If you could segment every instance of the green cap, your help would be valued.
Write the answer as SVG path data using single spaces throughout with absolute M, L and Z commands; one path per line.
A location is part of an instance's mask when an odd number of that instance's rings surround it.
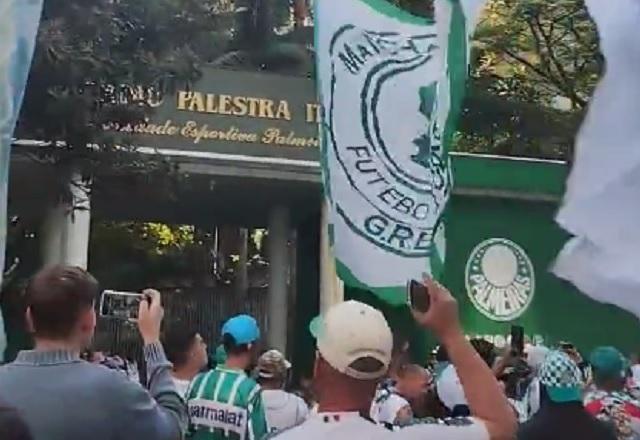
M 626 360 L 620 351 L 613 347 L 609 346 L 603 346 L 595 349 L 590 356 L 590 362 L 595 377 L 602 379 L 611 379 L 624 378 L 626 370 L 628 366 Z
M 582 400 L 582 387 L 581 372 L 575 363 L 564 353 L 560 351 L 551 351 L 546 357 L 540 369 L 540 382 L 545 388 L 552 402 L 561 403 L 573 402 Z

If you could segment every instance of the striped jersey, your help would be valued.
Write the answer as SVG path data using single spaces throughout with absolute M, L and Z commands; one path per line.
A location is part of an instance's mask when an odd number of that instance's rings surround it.
M 260 386 L 243 372 L 222 367 L 201 374 L 194 379 L 187 393 L 187 403 L 190 420 L 189 432 L 187 438 L 194 440 L 261 440 L 268 432 L 268 428 L 262 399 Z

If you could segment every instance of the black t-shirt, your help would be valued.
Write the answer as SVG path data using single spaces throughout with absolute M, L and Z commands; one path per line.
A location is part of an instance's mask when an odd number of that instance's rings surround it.
M 582 404 L 577 402 L 565 404 L 546 404 L 534 415 L 532 419 L 520 426 L 517 436 L 518 440 L 618 440 L 613 430 L 587 413 Z

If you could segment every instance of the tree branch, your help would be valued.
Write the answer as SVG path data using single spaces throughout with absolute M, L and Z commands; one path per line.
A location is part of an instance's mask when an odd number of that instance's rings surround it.
M 553 44 L 551 40 L 551 36 L 545 32 L 544 28 L 537 15 L 534 20 L 547 47 L 548 56 L 559 75 L 561 80 L 559 83 L 562 86 L 558 88 L 566 93 L 569 98 L 572 99 L 573 103 L 578 105 L 583 108 L 586 104 L 585 100 L 578 96 L 575 90 L 574 83 L 568 76 L 566 71 L 555 55 Z
M 537 53 L 540 54 L 542 53 L 542 44 L 540 40 L 540 38 L 534 27 L 532 22 L 528 20 L 527 21 L 527 25 L 528 25 L 534 39 L 535 44 Z
M 524 65 L 535 73 L 543 79 L 547 79 L 552 81 L 553 83 L 557 85 L 558 81 L 553 75 L 552 72 L 548 71 L 547 72 L 541 69 L 530 62 L 523 57 L 514 53 L 507 49 L 503 49 L 504 53 L 509 57 L 518 62 Z

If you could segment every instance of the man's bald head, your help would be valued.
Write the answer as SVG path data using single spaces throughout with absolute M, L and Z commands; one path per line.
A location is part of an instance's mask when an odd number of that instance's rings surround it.
M 409 400 L 417 399 L 426 393 L 431 385 L 432 381 L 430 373 L 424 368 L 416 364 L 407 364 L 400 368 L 397 373 L 397 390 L 402 396 Z

